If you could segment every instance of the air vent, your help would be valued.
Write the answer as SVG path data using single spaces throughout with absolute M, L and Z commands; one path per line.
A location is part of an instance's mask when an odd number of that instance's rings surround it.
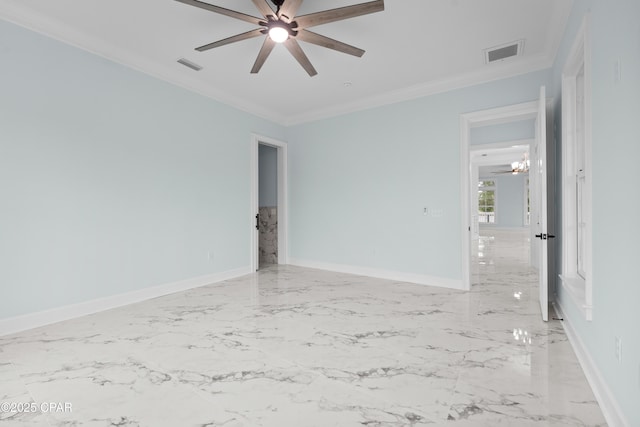
M 203 67 L 188 60 L 184 58 L 180 58 L 177 62 L 191 69 L 196 71 L 200 71 Z
M 524 40 L 518 40 L 520 41 L 513 42 L 498 46 L 493 47 L 485 50 L 485 61 L 487 64 L 499 61 L 502 61 L 509 58 L 522 55 L 524 44 Z

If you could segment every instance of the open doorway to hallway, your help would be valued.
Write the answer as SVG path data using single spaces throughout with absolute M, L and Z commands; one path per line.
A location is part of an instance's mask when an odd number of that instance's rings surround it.
M 530 146 L 533 141 L 529 140 L 519 140 L 510 142 L 475 145 L 470 148 L 471 174 L 474 187 L 477 191 L 470 203 L 473 233 L 471 238 L 478 239 L 480 228 L 520 229 L 529 227 L 531 215 L 530 182 L 529 176 L 530 162 Z
M 288 264 L 288 259 L 287 242 L 288 242 L 287 222 L 288 202 L 287 191 L 288 185 L 287 154 L 287 143 L 278 140 L 253 134 L 251 141 L 251 183 L 250 216 L 250 257 L 252 270 L 256 271 L 262 266 L 274 264 Z
M 513 292 L 506 292 L 516 298 L 528 293 L 529 288 L 537 284 L 538 277 L 536 271 L 532 266 L 531 256 L 530 214 L 531 210 L 529 184 L 529 151 L 532 141 L 528 140 L 510 142 L 478 145 L 470 147 L 472 179 L 477 183 L 477 196 L 471 204 L 474 232 L 472 236 L 472 286 L 490 283 L 513 287 Z
M 278 163 L 277 148 L 269 145 L 259 144 L 258 162 L 259 174 L 259 183 L 258 212 L 257 223 L 259 236 L 258 241 L 259 252 L 258 259 L 260 269 L 270 265 L 278 263 L 278 190 L 277 186 L 278 182 Z
M 553 246 L 548 243 L 554 237 L 553 230 L 553 192 L 548 192 L 547 188 L 553 188 L 553 152 L 553 147 L 548 145 L 553 143 L 553 131 L 551 103 L 546 97 L 546 88 L 542 85 L 537 101 L 475 112 L 461 115 L 461 172 L 462 176 L 461 195 L 461 204 L 463 208 L 463 238 L 462 245 L 463 283 L 466 289 L 471 289 L 472 264 L 474 233 L 479 236 L 479 230 L 473 217 L 479 211 L 475 207 L 479 179 L 472 169 L 471 156 L 471 148 L 477 136 L 472 134 L 473 130 L 489 131 L 488 135 L 504 134 L 513 130 L 510 126 L 527 127 L 527 122 L 533 126 L 534 142 L 529 151 L 531 171 L 530 175 L 531 195 L 530 233 L 540 240 L 535 240 L 531 237 L 531 264 L 539 273 L 538 299 L 540 307 L 540 313 L 544 321 L 548 321 L 549 305 L 549 283 L 554 284 L 548 277 L 555 277 L 553 261 Z

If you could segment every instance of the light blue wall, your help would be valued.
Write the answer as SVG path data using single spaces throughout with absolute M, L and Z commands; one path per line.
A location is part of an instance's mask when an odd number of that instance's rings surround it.
M 523 120 L 497 125 L 484 126 L 472 128 L 470 134 L 470 144 L 475 145 L 502 142 L 522 140 L 535 138 L 535 119 L 530 120 Z
M 558 297 L 565 309 L 568 320 L 578 333 L 625 414 L 630 426 L 640 426 L 640 309 L 640 283 L 637 265 L 640 258 L 640 222 L 638 218 L 640 207 L 637 160 L 640 156 L 640 130 L 638 126 L 640 111 L 640 2 L 633 0 L 597 1 L 583 0 L 576 2 L 553 71 L 555 97 L 560 98 L 561 72 L 585 12 L 591 11 L 593 73 L 592 77 L 593 193 L 593 321 L 586 321 L 560 286 Z M 618 364 L 614 355 L 614 336 L 622 337 L 622 363 Z M 616 83 L 614 79 L 614 63 L 620 59 L 622 66 L 622 82 Z M 561 137 L 560 126 L 556 133 Z M 559 118 L 560 105 L 556 109 Z
M 548 83 L 548 71 L 541 71 L 499 81 L 288 128 L 290 168 L 290 249 L 292 258 L 459 279 L 461 275 L 460 128 L 460 114 L 489 108 L 536 100 L 540 85 Z M 444 211 L 442 217 L 423 216 L 424 206 Z
M 250 142 L 252 131 L 280 139 L 285 135 L 281 127 L 80 50 L 0 20 L 0 225 L 0 319 L 250 265 L 249 261 Z M 215 253 L 213 263 L 207 259 L 207 251 Z
M 513 174 L 502 175 L 485 177 L 485 179 L 490 179 L 496 182 L 497 194 L 497 206 L 496 223 L 491 225 L 492 227 L 505 228 L 513 228 L 524 227 L 524 222 L 525 180 L 527 176 L 522 174 L 514 175 Z
M 273 207 L 277 206 L 277 148 L 260 144 L 259 147 L 259 207 Z

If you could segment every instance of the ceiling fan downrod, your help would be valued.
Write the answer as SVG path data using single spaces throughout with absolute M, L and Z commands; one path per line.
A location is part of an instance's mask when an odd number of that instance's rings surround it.
M 276 14 L 279 14 L 281 6 L 283 5 L 284 1 L 285 0 L 271 0 L 272 2 L 277 8 Z

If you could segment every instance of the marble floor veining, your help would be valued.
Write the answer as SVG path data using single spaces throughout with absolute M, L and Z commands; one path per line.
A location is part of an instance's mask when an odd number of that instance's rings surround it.
M 541 322 L 537 299 L 536 276 L 527 265 L 526 234 L 514 232 L 494 232 L 482 235 L 475 260 L 471 293 L 289 266 L 273 266 L 252 275 L 0 338 L 0 426 L 149 426 L 153 427 L 222 426 L 453 426 L 606 426 L 604 419 L 559 321 Z

